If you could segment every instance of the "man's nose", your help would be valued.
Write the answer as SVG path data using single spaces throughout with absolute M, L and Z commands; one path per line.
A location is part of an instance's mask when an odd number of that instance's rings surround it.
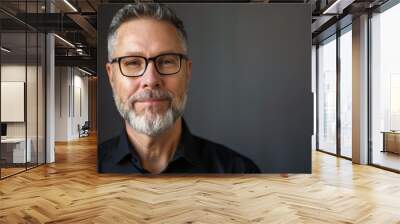
M 142 88 L 152 88 L 150 89 L 160 88 L 162 84 L 162 80 L 161 76 L 156 69 L 154 61 L 150 61 L 147 67 L 145 72 L 142 77 Z

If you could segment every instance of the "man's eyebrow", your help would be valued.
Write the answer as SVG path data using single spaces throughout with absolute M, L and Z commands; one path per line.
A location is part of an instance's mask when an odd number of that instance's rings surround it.
M 163 54 L 172 53 L 183 53 L 184 55 L 184 52 L 182 52 L 179 50 L 163 50 L 165 51 L 161 51 L 156 54 L 151 56 L 152 57 Z M 135 51 L 130 51 L 125 53 L 125 56 L 144 56 L 143 52 Z
M 156 55 L 171 53 L 183 53 L 179 51 L 181 50 L 165 50 L 167 51 L 162 51 L 158 52 L 158 54 Z
M 126 56 L 141 56 L 145 55 L 141 52 L 134 52 L 131 51 L 127 52 L 123 55 Z

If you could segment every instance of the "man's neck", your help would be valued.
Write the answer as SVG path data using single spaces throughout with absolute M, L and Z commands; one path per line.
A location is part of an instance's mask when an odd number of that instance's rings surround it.
M 152 173 L 160 173 L 167 167 L 168 163 L 173 156 L 178 145 L 180 138 L 182 130 L 182 119 L 178 118 L 171 128 L 170 128 L 163 133 L 159 135 L 154 137 L 143 134 L 136 131 L 126 122 L 125 124 L 128 137 L 135 149 L 140 158 L 143 167 L 147 170 Z

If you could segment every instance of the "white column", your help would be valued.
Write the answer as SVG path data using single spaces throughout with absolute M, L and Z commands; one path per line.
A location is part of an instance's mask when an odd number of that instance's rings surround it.
M 353 71 L 352 86 L 352 92 L 353 96 L 352 105 L 352 161 L 358 164 L 368 164 L 368 15 L 361 15 L 360 17 L 353 19 L 352 30 L 353 31 L 352 38 L 352 49 L 353 53 L 352 58 L 353 65 L 352 67 Z
M 54 34 L 50 33 L 46 35 L 46 163 L 50 163 L 55 162 L 55 147 L 54 143 L 55 127 L 55 49 Z M 54 12 L 54 6 L 49 0 L 46 5 L 47 9 L 48 8 L 47 12 Z

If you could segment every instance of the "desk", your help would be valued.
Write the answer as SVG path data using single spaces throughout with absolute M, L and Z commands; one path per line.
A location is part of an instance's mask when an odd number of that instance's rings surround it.
M 382 132 L 383 134 L 383 152 L 390 152 L 400 154 L 400 131 L 390 131 L 388 132 Z
M 27 138 L 27 141 L 25 141 L 25 138 L 7 138 L 5 139 L 1 139 L 1 155 L 2 159 L 5 159 L 6 163 L 20 163 L 31 162 L 31 147 L 32 143 L 30 138 Z M 28 143 L 25 152 L 25 148 L 26 142 Z

